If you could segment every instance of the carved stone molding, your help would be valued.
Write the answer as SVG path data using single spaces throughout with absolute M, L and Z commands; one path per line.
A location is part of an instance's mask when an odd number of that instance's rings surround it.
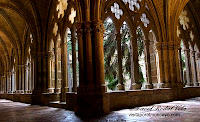
M 94 33 L 99 33 L 101 37 L 103 37 L 104 31 L 105 31 L 103 23 L 99 21 L 93 21 L 92 23 L 93 27 L 94 28 L 92 28 Z
M 79 36 L 83 36 L 83 24 L 81 23 L 76 23 L 77 35 Z
M 84 33 L 87 34 L 91 34 L 92 30 L 91 26 L 91 22 L 87 21 L 89 22 L 84 22 Z

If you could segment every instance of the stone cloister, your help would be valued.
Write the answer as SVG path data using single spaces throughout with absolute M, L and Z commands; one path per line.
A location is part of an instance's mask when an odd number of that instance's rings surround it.
M 199 21 L 200 17 L 198 13 L 200 2 L 197 0 L 26 0 L 0 0 L 0 98 L 27 103 L 40 105 L 44 105 L 63 108 L 74 111 L 80 116 L 101 115 L 116 110 L 133 107 L 177 100 L 200 96 L 200 38 L 199 33 L 200 25 Z M 112 22 L 114 30 L 114 37 L 110 40 L 115 44 L 114 55 L 108 64 L 112 64 L 113 58 L 116 58 L 117 65 L 115 67 L 117 83 L 115 90 L 108 89 L 109 81 L 105 78 L 108 67 L 105 66 L 105 47 L 104 43 L 106 39 L 105 32 L 112 33 L 104 27 L 104 22 Z M 128 28 L 127 47 L 130 60 L 129 68 L 130 80 L 127 82 L 124 73 L 124 64 L 125 60 L 123 55 L 122 38 L 123 24 Z M 143 60 L 145 76 L 145 82 L 140 83 L 140 67 L 139 60 L 137 30 L 140 27 L 143 37 L 142 41 L 144 58 Z M 131 84 L 127 88 L 126 84 Z M 109 46 L 106 50 L 110 51 Z

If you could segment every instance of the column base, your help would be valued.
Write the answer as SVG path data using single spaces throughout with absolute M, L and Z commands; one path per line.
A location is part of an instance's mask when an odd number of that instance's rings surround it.
M 176 83 L 171 83 L 171 88 L 177 88 L 178 86 L 178 84 Z
M 142 85 L 141 84 L 133 83 L 132 86 L 133 91 L 134 90 L 138 90 L 141 89 Z
M 66 93 L 69 92 L 69 88 L 67 87 L 65 88 L 61 88 L 60 101 L 61 102 L 66 102 Z
M 170 83 L 164 83 L 164 88 L 171 88 L 172 86 L 172 84 Z
M 183 88 L 184 86 L 185 85 L 181 82 L 178 82 L 177 85 L 178 88 Z
M 54 88 L 48 88 L 48 93 L 54 93 Z
M 145 84 L 145 89 L 153 89 L 153 84 Z
M 72 92 L 77 92 L 77 87 L 73 87 L 72 90 Z
M 77 88 L 77 105 L 74 106 L 78 107 L 75 109 L 75 113 L 79 116 L 84 117 L 92 117 L 104 115 L 110 112 L 109 99 L 109 97 L 107 93 L 105 93 L 106 86 L 96 86 L 90 85 L 92 86 L 87 85 L 89 86 L 82 86 Z
M 194 86 L 197 86 L 195 87 L 200 86 L 200 83 L 194 83 Z
M 193 85 L 193 83 L 188 83 L 187 82 L 186 87 L 192 87 Z
M 60 93 L 61 92 L 60 88 L 56 88 L 55 90 L 54 88 L 54 93 Z
M 117 85 L 118 89 L 119 90 L 125 90 L 125 86 L 123 84 L 119 84 Z

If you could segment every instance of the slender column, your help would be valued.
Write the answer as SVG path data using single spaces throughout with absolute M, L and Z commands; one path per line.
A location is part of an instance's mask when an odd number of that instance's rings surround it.
M 22 72 L 22 65 L 18 65 L 18 72 L 19 72 L 18 76 L 19 82 L 19 86 L 18 90 L 20 90 L 17 92 L 21 93 L 22 87 L 22 76 L 21 78 Z
M 48 81 L 47 79 L 48 83 L 48 93 L 53 93 L 54 92 L 54 88 L 52 88 L 52 82 L 51 78 L 52 76 L 51 75 L 52 71 L 51 73 L 52 69 L 51 65 L 53 57 L 53 52 L 49 51 L 48 54 L 48 64 L 47 68 L 48 76 Z
M 61 43 L 61 57 L 62 63 L 61 61 L 62 65 L 61 63 L 62 67 L 62 76 L 61 91 L 61 95 L 60 100 L 61 102 L 65 102 L 66 100 L 66 92 L 69 92 L 68 81 L 68 70 L 67 65 L 68 67 L 67 53 L 68 53 L 67 48 L 67 39 L 68 38 L 64 39 L 63 35 L 61 38 L 62 45 Z
M 118 79 L 119 81 L 118 86 L 118 90 L 125 90 L 125 87 L 123 82 L 122 67 L 122 57 L 121 42 L 121 34 L 118 32 L 116 35 L 117 46 L 118 58 Z
M 197 65 L 197 69 L 198 81 L 200 81 L 200 53 L 198 53 L 200 52 L 196 53 Z
M 31 73 L 32 71 L 31 62 L 29 62 L 29 66 L 28 79 L 28 93 L 32 93 L 31 92 L 32 89 L 30 88 L 32 87 L 31 84 L 32 86 L 31 79 Z
M 77 65 L 76 58 L 76 28 L 73 26 L 71 29 L 71 33 L 72 35 L 71 36 L 72 40 L 71 38 L 72 44 L 72 60 L 73 74 L 73 86 L 72 90 L 73 92 L 77 92 L 77 74 L 76 70 L 77 66 L 75 65 Z
M 196 59 L 195 55 L 196 51 L 193 50 L 195 49 L 192 49 L 191 54 L 191 59 L 192 57 L 191 61 L 193 65 L 192 64 L 193 68 L 194 75 L 193 79 L 194 81 L 193 80 L 194 86 L 199 86 L 199 83 L 197 77 L 197 70 Z
M 139 81 L 139 68 L 138 57 L 138 53 L 137 40 L 135 36 L 131 37 L 131 55 L 132 53 L 131 60 L 131 72 L 132 76 L 131 74 L 132 78 L 131 77 L 132 81 L 131 79 L 132 82 L 132 89 L 141 89 L 141 83 Z
M 186 71 L 186 75 L 187 79 L 186 77 L 187 81 L 187 86 L 193 86 L 193 84 L 191 78 L 192 75 L 190 74 L 192 74 L 191 71 L 190 56 L 190 51 L 187 47 L 185 50 L 184 48 L 185 57 Z
M 91 26 L 91 22 L 89 21 L 85 22 L 84 23 L 84 30 L 85 44 L 85 48 L 86 46 L 85 50 L 86 66 L 88 68 L 84 69 L 86 70 L 86 80 L 85 82 L 86 86 L 88 84 L 94 84 L 92 83 L 93 81 L 93 66 L 92 51 L 92 46 L 91 33 L 92 31 Z
M 170 88 L 171 87 L 170 78 L 170 69 L 169 62 L 168 58 L 169 60 L 168 47 L 168 43 L 167 42 L 163 42 L 162 47 L 163 45 L 163 54 L 164 68 L 165 80 L 164 87 L 166 88 Z
M 25 79 L 24 80 L 25 84 L 25 88 L 24 91 L 25 89 L 24 93 L 28 93 L 28 77 L 29 69 L 28 65 L 24 65 L 25 73 Z
M 173 88 L 177 87 L 176 72 L 176 66 L 175 65 L 176 61 L 175 52 L 175 46 L 174 42 L 169 42 L 168 49 L 169 47 L 169 57 L 170 69 L 171 87 L 173 87 Z
M 58 82 L 58 46 L 56 42 L 54 47 L 55 61 L 55 88 L 54 93 L 59 93 Z
M 78 53 L 79 67 L 79 87 L 83 86 L 84 84 L 85 75 L 84 77 L 85 72 L 84 69 L 84 64 L 83 51 L 84 47 L 83 49 L 83 27 L 82 23 L 76 23 L 77 32 L 78 40 Z
M 106 92 L 105 79 L 104 63 L 104 59 L 103 44 L 103 39 L 104 27 L 102 22 L 100 21 L 93 21 L 92 23 L 92 27 L 94 36 L 93 37 L 94 47 L 93 51 L 94 49 L 94 65 L 95 73 L 94 77 L 95 75 L 96 86 L 102 90 L 98 91 L 102 93 Z
M 179 67 L 180 77 L 180 81 L 185 84 L 183 80 L 183 72 L 182 61 L 181 48 L 182 47 L 178 48 L 179 52 L 177 53 L 179 53 L 178 58 L 179 56 Z
M 11 83 L 12 85 L 11 79 L 11 75 L 12 77 L 11 72 L 8 72 L 8 91 L 10 94 L 12 90 L 10 89 L 12 88 Z
M 22 80 L 21 85 L 21 89 L 22 91 L 20 92 L 24 93 L 25 87 L 25 65 L 22 65 L 22 70 L 21 68 L 22 72 L 21 82 Z
M 149 40 L 145 40 L 144 43 L 145 46 L 144 49 L 146 61 L 145 64 L 146 64 L 146 68 L 147 74 L 146 73 L 147 77 L 147 84 L 145 84 L 145 88 L 148 89 L 152 89 L 153 87 L 152 81 L 151 68 L 150 53 L 149 49 L 150 41 Z
M 32 93 L 32 90 L 34 90 L 34 86 L 35 82 L 34 84 L 35 78 L 34 80 L 35 77 L 34 76 L 35 68 L 34 70 L 35 64 L 33 58 L 31 61 L 31 89 L 30 89 Z
M 11 76 L 11 84 L 12 88 L 11 89 L 12 93 L 16 90 L 15 87 L 15 80 L 14 75 L 15 77 L 14 73 L 15 75 L 15 71 L 10 72 L 12 73 Z
M 156 43 L 155 47 L 156 45 L 156 50 L 155 48 L 156 52 L 156 58 L 157 72 L 158 86 L 158 88 L 163 88 L 164 86 L 164 77 L 163 66 L 162 51 L 162 43 L 158 42 L 159 43 Z
M 2 75 L 0 73 L 0 93 L 2 93 Z

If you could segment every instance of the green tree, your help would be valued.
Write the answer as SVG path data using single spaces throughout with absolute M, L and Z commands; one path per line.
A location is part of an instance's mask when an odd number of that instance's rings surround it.
M 104 34 L 104 52 L 105 70 L 105 80 L 109 82 L 108 84 L 108 88 L 112 90 L 114 90 L 116 87 L 118 83 L 118 66 L 117 47 L 116 37 L 115 35 L 116 33 L 114 25 L 112 22 L 113 21 L 105 21 L 104 24 L 105 30 L 106 30 Z M 121 28 L 121 42 L 122 50 L 123 68 L 123 76 L 129 76 L 130 79 L 131 77 L 131 66 L 130 47 L 130 31 L 126 23 L 124 23 Z M 143 34 L 141 29 L 139 27 L 137 30 L 137 34 L 138 52 L 139 56 L 141 56 L 144 50 L 143 41 Z M 143 74 L 141 68 L 142 67 L 139 67 L 140 75 L 140 82 L 144 82 Z M 124 82 L 126 82 L 125 80 Z

